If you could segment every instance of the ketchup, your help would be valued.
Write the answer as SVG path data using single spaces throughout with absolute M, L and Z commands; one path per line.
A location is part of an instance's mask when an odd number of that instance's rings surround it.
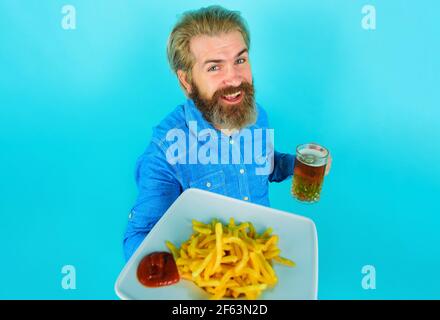
M 140 282 L 144 285 L 150 287 L 157 287 L 170 285 L 178 282 L 180 278 L 178 271 L 177 266 L 171 254 L 167 252 L 153 252 L 142 259 L 138 267 L 137 272 L 137 276 Z

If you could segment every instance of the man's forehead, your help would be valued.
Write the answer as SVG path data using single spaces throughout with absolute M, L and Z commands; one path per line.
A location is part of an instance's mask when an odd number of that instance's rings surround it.
M 244 49 L 246 49 L 246 45 L 243 38 L 242 34 L 238 31 L 231 32 L 213 36 L 203 35 L 192 38 L 190 42 L 190 49 L 196 60 L 196 63 L 202 63 L 207 59 L 222 59 L 233 58 L 238 53 Z

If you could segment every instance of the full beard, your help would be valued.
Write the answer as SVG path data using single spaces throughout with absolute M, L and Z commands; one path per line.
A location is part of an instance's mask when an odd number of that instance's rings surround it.
M 225 129 L 230 130 L 235 129 L 239 130 L 247 126 L 255 123 L 257 115 L 254 98 L 254 89 L 253 85 L 247 82 L 243 82 L 239 87 L 226 87 L 215 92 L 211 99 L 205 99 L 200 93 L 196 85 L 192 85 L 193 90 L 190 97 L 201 112 L 205 119 L 218 129 Z M 242 98 L 240 102 L 236 104 L 230 105 L 223 104 L 221 101 L 223 96 L 237 92 L 237 91 L 241 91 Z

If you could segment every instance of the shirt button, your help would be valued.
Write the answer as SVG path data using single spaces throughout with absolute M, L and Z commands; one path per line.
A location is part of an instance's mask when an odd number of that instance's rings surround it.
M 207 182 L 206 185 L 209 189 L 211 187 L 211 183 L 209 182 Z
M 244 169 L 240 169 L 239 173 L 240 171 L 240 174 L 244 174 L 245 170 Z
M 231 145 L 234 144 L 234 140 L 231 138 L 229 142 Z
M 243 199 L 246 201 L 250 200 L 249 199 L 246 195 Z

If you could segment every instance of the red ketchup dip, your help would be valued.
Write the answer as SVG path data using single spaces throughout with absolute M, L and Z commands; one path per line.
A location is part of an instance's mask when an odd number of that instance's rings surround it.
M 144 285 L 148 287 L 157 287 L 171 285 L 178 282 L 180 278 L 177 267 L 173 257 L 170 253 L 166 252 L 153 252 L 142 259 L 138 267 L 137 272 L 137 276 L 139 281 Z

